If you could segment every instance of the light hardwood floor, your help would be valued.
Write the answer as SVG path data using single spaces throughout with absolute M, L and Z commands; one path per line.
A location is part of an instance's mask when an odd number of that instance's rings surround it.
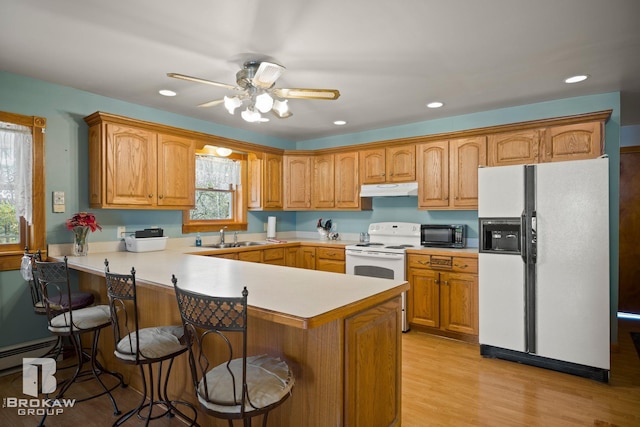
M 640 359 L 630 339 L 629 331 L 640 331 L 640 322 L 620 321 L 619 342 L 620 351 L 612 354 L 612 367 L 610 383 L 606 384 L 565 374 L 506 361 L 481 358 L 478 346 L 413 331 L 403 335 L 403 382 L 402 427 L 451 426 L 613 426 L 625 427 L 640 426 Z M 48 417 L 47 427 L 66 426 L 99 427 L 108 426 L 115 420 L 108 400 L 104 397 L 80 404 L 58 417 Z M 14 408 L 1 408 L 0 413 L 0 426 L 33 427 L 40 420 L 36 417 L 18 417 Z M 3 398 L 22 395 L 22 375 L 18 372 L 0 377 L 0 394 Z M 136 405 L 139 395 L 131 389 L 116 389 L 115 396 L 122 411 Z M 183 426 L 180 420 L 163 418 L 151 425 L 164 427 Z M 144 425 L 139 422 L 129 421 L 125 426 Z M 209 420 L 199 419 L 201 426 L 207 426 Z

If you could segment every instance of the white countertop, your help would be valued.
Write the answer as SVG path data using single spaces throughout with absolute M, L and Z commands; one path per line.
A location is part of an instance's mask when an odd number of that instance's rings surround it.
M 408 282 L 303 269 L 185 254 L 168 250 L 164 251 L 139 253 L 127 252 L 90 253 L 83 257 L 68 256 L 68 263 L 71 268 L 104 276 L 104 259 L 108 258 L 111 272 L 127 274 L 135 266 L 136 280 L 141 283 L 170 287 L 172 274 L 178 279 L 178 286 L 204 294 L 224 296 L 240 296 L 244 285 L 249 290 L 248 303 L 252 307 L 302 319 L 313 318 L 398 287 L 398 293 L 408 287 Z M 56 256 L 60 261 L 63 256 Z

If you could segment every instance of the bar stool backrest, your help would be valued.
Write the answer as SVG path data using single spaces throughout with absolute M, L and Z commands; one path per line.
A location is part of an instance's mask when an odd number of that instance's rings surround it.
M 72 308 L 68 302 L 72 300 L 71 289 L 68 271 L 67 259 L 65 256 L 63 261 L 48 262 L 35 259 L 34 262 L 33 277 L 37 286 L 38 286 L 48 319 L 50 327 L 52 319 L 59 315 L 64 313 L 67 325 L 73 325 L 78 329 L 73 320 L 73 312 Z

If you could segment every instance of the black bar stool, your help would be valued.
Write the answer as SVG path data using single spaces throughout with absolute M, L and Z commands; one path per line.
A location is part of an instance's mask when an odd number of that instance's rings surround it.
M 197 411 L 190 403 L 171 399 L 167 396 L 167 389 L 172 366 L 175 358 L 188 350 L 183 340 L 183 329 L 182 325 L 140 328 L 135 276 L 135 269 L 132 267 L 130 274 L 118 274 L 109 272 L 109 261 L 105 259 L 105 275 L 115 342 L 115 356 L 121 363 L 139 365 L 143 388 L 143 396 L 138 406 L 124 414 L 113 425 L 119 427 L 136 413 L 138 419 L 144 420 L 147 427 L 150 421 L 166 416 L 178 415 L 192 426 L 196 425 Z M 179 410 L 176 405 L 188 407 L 194 416 L 190 417 Z M 159 413 L 153 414 L 154 407 L 159 408 L 158 404 L 164 406 Z M 154 364 L 156 367 L 157 381 L 154 386 Z M 163 362 L 168 362 L 166 370 L 163 374 Z M 149 389 L 149 403 L 146 402 Z M 148 371 L 145 375 L 145 365 Z
M 108 305 L 99 305 L 76 309 L 67 301 L 72 301 L 67 261 L 65 256 L 63 262 L 47 262 L 35 260 L 34 277 L 40 289 L 48 320 L 48 328 L 52 334 L 61 337 L 68 337 L 74 348 L 77 359 L 76 369 L 70 379 L 63 382 L 57 395 L 57 399 L 62 398 L 72 385 L 77 382 L 89 379 L 95 379 L 102 390 L 94 394 L 76 399 L 76 402 L 83 402 L 106 394 L 111 401 L 115 415 L 121 414 L 111 393 L 117 386 L 125 386 L 122 375 L 105 369 L 96 358 L 98 341 L 101 330 L 111 325 L 111 319 Z M 93 338 L 90 353 L 84 352 L 80 336 L 84 334 L 91 334 Z M 118 380 L 113 386 L 107 387 L 100 377 L 105 374 Z M 47 415 L 42 418 L 40 425 L 42 426 Z M 83 369 L 85 362 L 89 365 L 87 369 Z
M 247 357 L 247 302 L 248 292 L 245 286 L 241 297 L 215 297 L 188 291 L 178 287 L 176 277 L 172 276 L 178 304 L 189 348 L 189 358 L 195 391 L 201 407 L 207 413 L 217 418 L 227 419 L 229 426 L 233 427 L 233 419 L 242 419 L 244 426 L 251 426 L 251 418 L 262 415 L 262 426 L 266 427 L 269 412 L 283 403 L 290 395 L 294 382 L 294 378 L 286 362 L 278 358 L 265 355 Z M 210 362 L 209 356 L 213 360 L 223 359 L 224 362 L 214 367 Z M 232 341 L 233 334 L 240 335 L 236 340 Z M 234 358 L 234 354 L 241 354 L 241 357 Z

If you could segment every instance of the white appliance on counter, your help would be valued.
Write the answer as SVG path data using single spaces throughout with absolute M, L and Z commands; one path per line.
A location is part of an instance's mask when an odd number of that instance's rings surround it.
M 479 168 L 479 339 L 482 356 L 500 358 L 578 375 L 608 383 L 610 364 L 609 191 L 608 157 L 589 160 L 483 168 Z
M 368 228 L 369 241 L 346 246 L 345 250 L 346 258 L 346 274 L 392 279 L 406 281 L 406 248 L 420 248 L 421 225 L 415 223 L 393 222 L 381 222 L 379 223 L 371 223 Z M 406 292 L 402 292 L 402 331 L 405 332 L 409 330 L 406 313 Z

